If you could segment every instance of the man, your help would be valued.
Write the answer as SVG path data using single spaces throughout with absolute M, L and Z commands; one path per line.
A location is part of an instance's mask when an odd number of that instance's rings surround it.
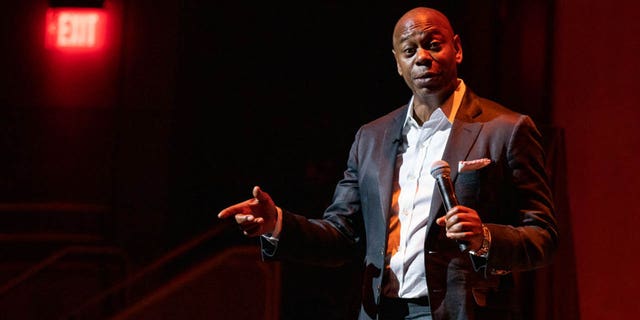
M 549 264 L 557 247 L 557 232 L 550 189 L 547 180 L 540 134 L 531 119 L 475 94 L 458 78 L 457 69 L 463 58 L 460 38 L 454 32 L 446 16 L 435 9 L 420 7 L 406 12 L 395 25 L 393 36 L 393 52 L 399 73 L 413 93 L 409 103 L 363 126 L 358 130 L 351 148 L 344 176 L 337 184 L 332 203 L 326 210 L 322 219 L 309 219 L 277 207 L 269 195 L 256 186 L 253 190 L 253 198 L 226 208 L 219 213 L 218 218 L 234 217 L 246 236 L 261 236 L 263 258 L 305 262 L 322 265 L 339 265 L 353 259 L 362 259 L 364 263 L 360 319 L 516 319 L 519 309 L 514 293 L 514 272 L 532 270 Z M 459 204 L 447 211 L 431 170 L 432 164 L 440 160 L 453 164 L 449 175 Z

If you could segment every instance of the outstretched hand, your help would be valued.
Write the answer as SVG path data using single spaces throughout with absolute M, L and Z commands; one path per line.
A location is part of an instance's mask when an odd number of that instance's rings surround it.
M 277 216 L 277 209 L 269 194 L 261 190 L 259 186 L 253 187 L 253 198 L 247 200 L 228 207 L 224 209 L 218 214 L 218 218 L 225 219 L 225 218 L 234 217 L 237 224 L 238 224 L 244 235 L 253 237 L 268 233 L 272 233 L 275 229 Z

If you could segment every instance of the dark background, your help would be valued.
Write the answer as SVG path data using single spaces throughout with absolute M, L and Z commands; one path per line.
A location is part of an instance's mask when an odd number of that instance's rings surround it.
M 630 77 L 640 71 L 631 52 L 638 48 L 637 27 L 625 3 L 562 1 L 350 1 L 307 1 L 298 3 L 188 0 L 105 0 L 109 20 L 106 46 L 101 51 L 78 55 L 44 48 L 46 0 L 3 2 L 0 119 L 2 156 L 0 160 L 0 200 L 5 217 L 3 245 L 8 262 L 41 255 L 44 248 L 63 246 L 90 236 L 124 251 L 133 274 L 214 227 L 220 229 L 209 249 L 255 244 L 255 239 L 245 239 L 227 222 L 216 219 L 217 212 L 226 206 L 249 198 L 252 186 L 259 185 L 281 206 L 310 217 L 320 217 L 344 168 L 349 146 L 358 127 L 408 102 L 410 93 L 397 73 L 391 50 L 391 32 L 400 15 L 417 4 L 434 7 L 446 13 L 461 36 L 464 56 L 459 75 L 474 92 L 532 116 L 550 141 L 550 153 L 558 155 L 560 171 L 555 172 L 562 203 L 559 213 L 565 240 L 560 261 L 552 279 L 563 278 L 566 292 L 552 293 L 569 300 L 556 314 L 569 310 L 577 318 L 579 300 L 582 319 L 600 319 L 605 311 L 594 310 L 602 291 L 628 293 L 633 289 L 615 287 L 616 277 L 604 278 L 596 270 L 608 267 L 606 250 L 623 242 L 596 235 L 610 209 L 610 197 L 584 189 L 597 185 L 600 191 L 620 180 L 620 171 L 610 172 L 601 168 L 623 168 L 636 153 L 638 139 L 630 120 L 638 117 L 632 102 L 639 92 Z M 345 311 L 339 302 L 357 299 L 349 290 L 356 265 L 337 270 L 286 264 L 282 266 L 282 318 L 327 318 Z M 620 166 L 612 166 L 602 155 L 613 143 L 622 154 L 608 157 Z M 619 316 L 638 306 L 613 299 Z M 639 178 L 634 174 L 619 190 L 637 190 Z M 80 230 L 84 238 L 59 237 Z M 629 261 L 623 246 L 616 261 Z M 638 221 L 625 220 L 619 226 L 629 227 Z M 22 233 L 36 236 L 25 242 Z M 607 119 L 607 109 L 616 117 Z M 182 263 L 192 265 L 188 256 Z M 581 283 L 579 295 L 576 277 Z

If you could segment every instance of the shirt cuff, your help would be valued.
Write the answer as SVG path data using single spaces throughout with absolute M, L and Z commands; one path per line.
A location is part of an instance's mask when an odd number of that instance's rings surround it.
M 271 233 L 267 233 L 262 235 L 263 238 L 273 245 L 277 245 L 281 231 L 282 227 L 282 209 L 276 206 L 277 214 L 276 220 L 276 224 L 273 232 Z

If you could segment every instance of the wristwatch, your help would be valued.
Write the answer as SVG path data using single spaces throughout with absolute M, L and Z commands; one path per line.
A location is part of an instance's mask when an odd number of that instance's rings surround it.
M 488 257 L 488 253 L 490 248 L 491 242 L 491 235 L 489 229 L 483 224 L 482 223 L 483 235 L 483 239 L 481 247 L 477 250 L 470 250 L 469 253 L 475 256 L 483 257 L 484 258 Z

